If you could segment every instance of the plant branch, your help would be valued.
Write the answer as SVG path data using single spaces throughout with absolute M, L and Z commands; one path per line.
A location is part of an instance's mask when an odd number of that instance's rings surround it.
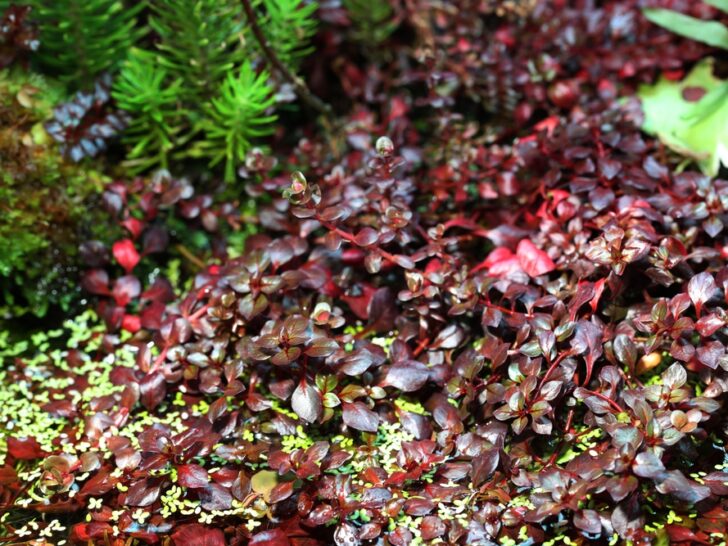
M 304 81 L 298 76 L 289 70 L 289 68 L 280 60 L 275 52 L 270 46 L 263 32 L 258 23 L 257 17 L 251 4 L 250 0 L 242 0 L 242 4 L 246 15 L 249 21 L 250 27 L 256 40 L 259 44 L 265 56 L 269 62 L 283 77 L 286 80 L 293 85 L 296 90 L 297 94 L 307 105 L 320 113 L 329 121 L 331 121 L 332 113 L 331 108 L 318 97 L 311 92 Z

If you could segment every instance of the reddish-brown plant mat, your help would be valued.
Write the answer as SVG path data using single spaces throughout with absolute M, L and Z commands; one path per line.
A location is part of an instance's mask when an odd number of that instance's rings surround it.
M 728 532 L 728 176 L 728 64 L 728 4 L 723 0 L 319 0 L 151 0 L 147 2 L 30 0 L 11 5 L 0 0 L 0 344 L 0 545 L 345 546 L 725 545 Z

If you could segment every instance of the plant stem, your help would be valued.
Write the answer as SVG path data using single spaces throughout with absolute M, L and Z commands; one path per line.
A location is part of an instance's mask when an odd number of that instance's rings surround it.
M 206 268 L 206 264 L 182 244 L 177 244 L 175 248 L 190 262 L 196 267 L 200 270 L 204 270 Z
M 307 105 L 320 113 L 328 122 L 332 122 L 332 113 L 331 108 L 318 97 L 311 92 L 304 81 L 290 70 L 278 57 L 274 50 L 270 47 L 266 38 L 258 23 L 257 17 L 251 4 L 250 0 L 242 0 L 242 4 L 254 36 L 271 65 L 283 76 L 283 78 L 293 85 L 298 95 Z

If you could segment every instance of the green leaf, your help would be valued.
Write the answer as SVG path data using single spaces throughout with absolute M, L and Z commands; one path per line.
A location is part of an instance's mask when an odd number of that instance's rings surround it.
M 696 161 L 705 173 L 712 176 L 717 175 L 721 162 L 728 166 L 728 81 L 717 79 L 712 73 L 714 61 L 709 58 L 699 63 L 684 80 L 677 82 L 662 78 L 654 85 L 645 85 L 640 87 L 637 95 L 641 98 L 645 117 L 643 130 L 656 136 L 670 148 Z M 705 93 L 698 101 L 691 101 L 684 99 L 686 91 L 697 91 L 701 90 Z
M 728 12 L 728 0 L 704 0 L 705 3 L 725 12 Z
M 258 7 L 262 6 L 258 22 L 268 42 L 275 51 L 278 57 L 288 66 L 295 69 L 302 58 L 311 53 L 312 49 L 309 44 L 311 39 L 317 30 L 318 24 L 315 15 L 319 5 L 315 2 L 306 2 L 302 0 L 257 0 L 254 4 Z
M 675 11 L 658 8 L 645 8 L 643 12 L 646 18 L 652 22 L 682 36 L 719 48 L 728 49 L 728 28 L 719 22 L 715 21 L 707 21 L 688 16 Z

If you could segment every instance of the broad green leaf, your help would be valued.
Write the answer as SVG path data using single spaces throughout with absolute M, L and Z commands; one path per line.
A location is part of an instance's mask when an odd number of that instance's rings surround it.
M 728 27 L 717 21 L 707 21 L 688 16 L 675 11 L 658 8 L 645 8 L 643 12 L 647 19 L 654 23 L 682 36 L 719 48 L 728 49 Z
M 728 12 L 728 0 L 704 0 L 705 3 L 725 12 Z
M 721 162 L 728 166 L 728 81 L 720 80 L 713 76 L 713 59 L 702 60 L 680 83 L 662 78 L 654 85 L 642 85 L 637 94 L 641 98 L 645 117 L 643 130 L 658 137 L 663 142 L 675 151 L 695 160 L 706 174 L 713 176 L 717 175 Z M 700 91 L 705 93 L 699 100 L 691 101 L 685 99 L 685 91 L 694 93 Z

